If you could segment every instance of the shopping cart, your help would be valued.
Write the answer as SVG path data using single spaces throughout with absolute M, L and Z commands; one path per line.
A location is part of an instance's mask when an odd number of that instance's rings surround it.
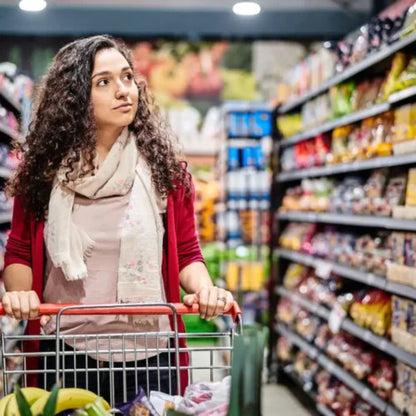
M 225 319 L 229 321 L 225 329 L 220 332 L 208 333 L 183 333 L 178 330 L 178 316 L 199 313 L 198 305 L 188 306 L 181 304 L 149 304 L 79 305 L 42 304 L 40 308 L 40 315 L 53 315 L 56 320 L 56 330 L 54 335 L 43 335 L 35 336 L 2 334 L 2 354 L 4 394 L 10 393 L 17 382 L 22 386 L 28 385 L 28 379 L 37 374 L 39 384 L 43 387 L 57 383 L 63 387 L 79 387 L 95 390 L 101 396 L 104 390 L 111 406 L 117 405 L 122 391 L 122 401 L 131 400 L 130 392 L 137 392 L 145 379 L 148 395 L 152 379 L 159 389 L 161 376 L 168 380 L 170 394 L 176 394 L 172 380 L 176 379 L 177 390 L 181 392 L 181 372 L 188 371 L 190 382 L 203 381 L 218 381 L 231 372 L 231 359 L 234 337 L 242 333 L 241 311 L 236 301 Z M 137 315 L 151 317 L 170 316 L 172 331 L 160 332 L 146 332 L 76 335 L 62 334 L 62 321 L 72 318 L 69 316 L 113 315 L 127 317 Z M 42 351 L 26 352 L 25 343 L 40 342 Z M 189 363 L 183 366 L 181 356 L 186 352 L 189 356 Z M 7 366 L 10 361 L 17 363 L 12 369 Z M 33 362 L 37 362 L 37 368 L 33 368 Z M 0 304 L 0 315 L 4 313 Z M 158 358 L 164 355 L 164 362 Z M 184 339 L 188 345 L 183 344 Z

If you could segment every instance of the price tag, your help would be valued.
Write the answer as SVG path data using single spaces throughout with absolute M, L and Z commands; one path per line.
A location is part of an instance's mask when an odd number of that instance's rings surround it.
M 332 333 L 338 333 L 341 328 L 342 323 L 346 315 L 346 313 L 344 309 L 337 303 L 336 303 L 331 311 L 329 315 L 328 324 L 330 329 Z
M 323 279 L 327 279 L 330 277 L 332 270 L 333 265 L 331 263 L 324 261 L 320 260 L 316 262 L 315 271 L 316 276 L 317 276 Z

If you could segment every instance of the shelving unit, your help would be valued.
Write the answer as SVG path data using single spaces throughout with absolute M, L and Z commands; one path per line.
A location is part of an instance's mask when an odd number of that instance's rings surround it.
M 393 230 L 416 231 L 416 221 L 410 220 L 395 219 L 395 218 L 379 216 L 355 215 L 328 213 L 300 212 L 295 211 L 293 212 L 283 212 L 278 214 L 279 219 L 283 221 L 304 222 L 320 223 L 333 224 L 350 225 L 364 227 L 369 227 Z
M 385 167 L 392 167 L 416 164 L 416 153 L 411 154 L 397 155 L 364 160 L 356 162 L 318 167 L 280 173 L 276 179 L 278 183 L 300 180 L 300 179 L 341 174 L 368 170 Z
M 381 399 L 370 386 L 361 382 L 302 337 L 277 321 L 276 314 L 278 298 L 286 298 L 328 323 L 332 311 L 327 307 L 303 296 L 296 292 L 286 290 L 282 285 L 284 272 L 289 261 L 320 270 L 325 270 L 356 283 L 354 287 L 372 287 L 416 301 L 416 288 L 389 281 L 383 276 L 303 253 L 282 249 L 279 245 L 279 237 L 288 222 L 299 222 L 356 227 L 371 231 L 387 230 L 409 232 L 416 232 L 416 221 L 371 215 L 357 215 L 326 212 L 288 211 L 280 210 L 283 197 L 287 188 L 297 186 L 302 179 L 335 176 L 341 181 L 343 177 L 352 173 L 356 176 L 367 171 L 387 167 L 416 167 L 416 153 L 400 154 L 350 162 L 288 171 L 281 171 L 280 163 L 282 152 L 287 156 L 291 154 L 288 149 L 300 142 L 343 126 L 349 125 L 383 113 L 409 102 L 416 102 L 416 86 L 391 94 L 387 101 L 321 124 L 287 138 L 283 138 L 277 127 L 276 119 L 281 115 L 294 111 L 299 112 L 301 106 L 310 100 L 328 91 L 331 87 L 353 78 L 360 82 L 367 77 L 377 76 L 389 66 L 394 54 L 399 51 L 414 52 L 416 48 L 416 33 L 386 46 L 324 82 L 320 87 L 274 109 L 273 179 L 271 197 L 272 234 L 270 247 L 272 263 L 269 284 L 270 337 L 268 363 L 270 381 L 277 381 L 282 367 L 279 363 L 275 349 L 278 334 L 286 337 L 329 372 L 386 415 L 396 416 L 400 414 L 394 406 Z M 416 369 L 416 356 L 397 346 L 387 339 L 359 326 L 349 316 L 341 320 L 340 329 L 365 342 L 370 350 L 375 349 Z M 317 403 L 317 409 L 323 415 L 327 409 L 320 409 Z
M 349 318 L 344 318 L 340 328 L 375 347 L 379 350 L 384 352 L 397 359 L 409 365 L 414 368 L 416 368 L 416 356 L 398 347 L 383 337 L 377 335 L 372 332 L 357 325 Z M 330 310 L 324 306 L 317 304 L 295 292 L 289 291 L 282 287 L 280 287 L 276 290 L 279 296 L 287 298 L 298 304 L 309 311 L 313 314 L 318 316 L 328 322 L 330 315 Z
M 226 287 L 233 292 L 244 312 L 243 317 L 244 321 L 249 324 L 257 322 L 264 310 L 263 293 L 265 259 L 263 247 L 268 248 L 262 226 L 265 215 L 269 215 L 269 191 L 270 180 L 267 174 L 266 157 L 264 142 L 270 135 L 270 126 L 271 108 L 267 103 L 238 101 L 225 102 L 222 108 L 222 127 L 223 135 L 218 158 L 220 174 L 222 211 L 218 221 L 219 237 L 223 250 L 223 256 L 221 264 L 221 274 L 224 278 Z
M 316 360 L 323 368 L 343 382 L 363 398 L 379 410 L 383 412 L 389 411 L 392 416 L 398 416 L 401 414 L 389 404 L 374 393 L 368 386 L 357 379 L 330 359 L 323 353 L 300 336 L 282 324 L 277 324 L 275 328 L 276 332 L 285 337 L 309 356 L 312 360 Z

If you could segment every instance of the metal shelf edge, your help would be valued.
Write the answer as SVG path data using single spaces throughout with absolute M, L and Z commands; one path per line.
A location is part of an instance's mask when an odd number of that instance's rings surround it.
M 372 390 L 341 367 L 335 363 L 325 355 L 320 354 L 318 358 L 318 363 L 328 371 L 355 391 L 362 397 L 370 403 L 381 411 L 385 410 L 387 406 L 387 403 L 379 397 Z
M 320 126 L 311 129 L 301 133 L 292 136 L 282 140 L 280 143 L 282 147 L 286 147 L 307 139 L 312 138 L 317 135 L 326 132 L 330 131 L 337 127 L 346 125 L 351 124 L 369 117 L 388 111 L 390 107 L 389 103 L 383 103 L 374 105 L 370 108 L 358 111 L 339 118 L 337 119 L 326 122 Z
M 375 274 L 354 269 L 350 267 L 338 264 L 329 260 L 315 258 L 315 257 L 305 254 L 283 249 L 277 249 L 276 252 L 280 257 L 293 261 L 298 262 L 311 267 L 316 267 L 316 262 L 320 260 L 324 261 L 332 265 L 332 271 L 336 274 L 366 284 L 366 285 L 376 287 L 384 290 L 387 292 L 397 294 L 411 299 L 416 300 L 416 288 L 389 281 L 383 277 Z
M 285 336 L 292 342 L 309 355 L 312 359 L 317 359 L 317 362 L 329 372 L 338 378 L 371 404 L 379 409 L 384 412 L 387 408 L 388 404 L 378 396 L 367 386 L 330 359 L 325 354 L 318 352 L 316 348 L 303 339 L 296 333 L 286 328 L 280 324 L 276 324 L 276 331 Z M 316 354 L 315 358 L 310 353 L 316 349 Z
M 310 212 L 294 211 L 292 212 L 288 212 L 278 213 L 278 217 L 283 220 L 311 222 L 332 223 L 347 225 L 351 225 L 389 229 L 397 229 L 409 231 L 416 231 L 416 221 L 399 219 L 388 217 L 364 215 L 341 214 L 335 213 L 320 213 Z
M 365 170 L 384 167 L 390 167 L 416 163 L 416 153 L 410 153 L 412 154 L 395 155 L 370 159 L 349 163 L 333 165 L 329 165 L 304 169 L 301 169 L 294 171 L 283 172 L 277 175 L 277 182 L 284 182 L 306 178 L 321 176 L 328 176 L 341 173 L 345 173 Z

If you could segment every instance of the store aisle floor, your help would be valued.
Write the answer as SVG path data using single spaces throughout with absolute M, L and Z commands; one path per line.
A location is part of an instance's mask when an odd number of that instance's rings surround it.
M 262 416 L 308 416 L 314 414 L 301 405 L 286 386 L 271 384 L 267 384 L 262 386 Z

